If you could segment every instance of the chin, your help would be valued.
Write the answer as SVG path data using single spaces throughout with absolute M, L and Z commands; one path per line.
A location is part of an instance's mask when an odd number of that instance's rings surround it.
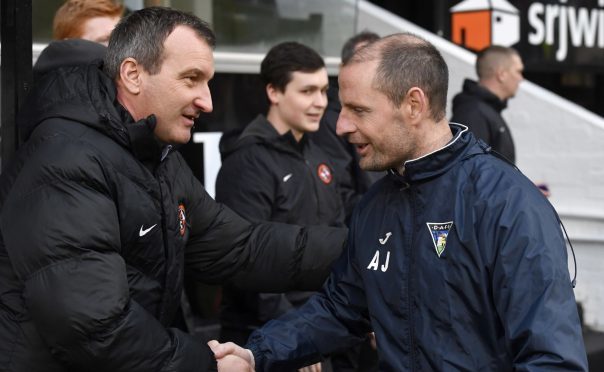
M 375 161 L 374 159 L 365 158 L 361 158 L 359 161 L 359 166 L 362 170 L 367 171 L 375 171 L 377 172 L 386 171 L 392 168 L 393 168 L 393 166 Z
M 185 138 L 181 138 L 178 140 L 173 142 L 178 145 L 182 145 L 186 144 L 190 141 L 191 137 L 191 135 L 190 135 Z
M 181 136 L 169 138 L 169 140 L 167 141 L 162 141 L 162 142 L 173 145 L 183 145 L 187 143 L 188 143 L 191 138 L 191 134 L 189 132 L 189 134 L 185 136 Z
M 315 132 L 319 130 L 319 122 L 315 123 L 313 123 L 305 126 L 304 132 Z

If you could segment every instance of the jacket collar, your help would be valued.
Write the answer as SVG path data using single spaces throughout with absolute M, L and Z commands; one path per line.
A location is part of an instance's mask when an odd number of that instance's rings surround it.
M 401 176 L 394 170 L 390 170 L 389 173 L 395 180 L 406 182 L 417 182 L 430 179 L 439 176 L 455 166 L 463 160 L 476 155 L 490 152 L 490 147 L 483 142 L 476 139 L 466 126 L 450 122 L 449 126 L 453 135 L 453 139 L 443 147 L 433 152 L 418 158 L 406 161 L 404 164 L 405 173 Z
M 307 135 L 302 136 L 300 142 L 296 141 L 294 136 L 290 130 L 281 136 L 266 118 L 264 115 L 259 115 L 248 125 L 239 138 L 242 143 L 248 143 L 249 140 L 253 143 L 263 143 L 276 149 L 285 152 L 302 153 L 308 142 Z
M 469 79 L 465 79 L 463 86 L 463 93 L 476 97 L 485 102 L 494 108 L 497 112 L 501 112 L 503 110 L 507 107 L 507 100 L 502 100 L 497 96 L 477 82 Z
M 164 146 L 155 138 L 154 131 L 156 124 L 156 119 L 154 115 L 151 115 L 146 118 L 139 120 L 135 122 L 130 114 L 121 104 L 117 103 L 117 109 L 122 119 L 122 122 L 126 129 L 131 150 L 135 157 L 151 170 L 165 157 L 171 148 L 170 146 Z

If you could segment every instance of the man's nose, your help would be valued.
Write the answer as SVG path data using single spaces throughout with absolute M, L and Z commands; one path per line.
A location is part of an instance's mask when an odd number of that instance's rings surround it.
M 213 111 L 213 107 L 211 94 L 209 88 L 209 87 L 206 83 L 201 89 L 200 93 L 198 95 L 194 100 L 193 104 L 203 112 L 208 113 Z
M 353 133 L 356 129 L 356 128 L 352 121 L 348 119 L 348 115 L 347 114 L 346 109 L 343 108 L 338 118 L 336 125 L 336 132 L 338 136 L 344 136 L 348 134 Z
M 319 107 L 324 108 L 327 106 L 328 101 L 326 92 L 320 91 L 319 91 L 315 94 L 314 105 Z

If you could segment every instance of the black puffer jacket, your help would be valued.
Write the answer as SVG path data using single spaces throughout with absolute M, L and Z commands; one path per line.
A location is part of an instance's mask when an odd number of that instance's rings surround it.
M 305 135 L 300 142 L 296 142 L 291 132 L 280 136 L 264 116 L 260 115 L 249 124 L 237 139 L 228 140 L 228 137 L 221 141 L 221 152 L 223 163 L 216 180 L 216 199 L 231 207 L 247 219 L 255 221 L 271 221 L 309 225 L 335 225 L 344 226 L 344 213 L 340 196 L 338 190 L 339 184 L 328 156 Z
M 515 160 L 515 148 L 511 133 L 509 128 L 501 115 L 502 110 L 507 107 L 507 101 L 502 101 L 494 94 L 474 81 L 465 79 L 462 92 L 458 94 L 454 97 L 452 106 L 453 116 L 451 122 L 466 124 L 472 133 L 477 137 L 481 139 L 491 146 L 493 150 L 502 155 L 514 164 Z
M 222 166 L 217 178 L 216 189 L 216 199 L 251 221 L 275 221 L 305 225 L 340 226 L 344 232 L 344 214 L 337 181 L 327 155 L 305 135 L 297 143 L 291 132 L 280 135 L 264 116 L 260 115 L 249 124 L 237 138 L 225 137 L 221 140 Z M 224 291 L 221 321 L 226 335 L 235 340 L 245 342 L 250 331 L 306 301 L 310 293 L 291 292 L 284 294 L 263 294 L 226 287 Z M 344 241 L 337 239 L 324 243 L 340 246 Z
M 320 228 L 309 230 L 294 226 L 275 224 L 251 225 L 224 206 L 213 201 L 193 175 L 180 155 L 174 151 L 162 159 L 161 150 L 152 133 L 154 119 L 135 122 L 116 102 L 114 84 L 95 64 L 82 69 L 74 68 L 51 72 L 44 78 L 28 104 L 21 131 L 27 140 L 0 179 L 0 371 L 206 371 L 213 360 L 206 345 L 175 329 L 168 328 L 178 307 L 184 274 L 208 283 L 218 283 L 230 280 L 247 288 L 262 290 L 283 290 L 293 287 L 316 288 L 327 275 L 327 263 L 339 254 L 340 248 L 320 244 L 342 234 L 338 229 Z

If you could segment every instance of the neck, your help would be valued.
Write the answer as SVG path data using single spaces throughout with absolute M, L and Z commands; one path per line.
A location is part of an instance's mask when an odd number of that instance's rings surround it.
M 268 113 L 266 117 L 268 121 L 275 129 L 281 136 L 289 131 L 291 131 L 296 141 L 299 142 L 305 133 L 292 128 L 285 123 L 281 118 L 276 111 L 270 108 Z
M 479 80 L 479 85 L 483 86 L 485 88 L 496 96 L 502 101 L 504 101 L 508 98 L 504 92 L 502 90 L 497 82 L 491 79 L 487 79 L 489 80 Z
M 135 121 L 142 119 L 142 117 L 139 117 L 136 112 L 137 111 L 133 109 L 134 106 L 131 101 L 125 93 L 120 89 L 118 84 L 116 98 L 118 102 L 119 103 L 125 108 Z
M 453 135 L 447 121 L 444 117 L 440 122 L 428 121 L 421 126 L 426 129 L 423 133 L 419 135 L 417 143 L 417 148 L 412 157 L 406 160 L 418 159 L 445 147 L 452 139 Z M 399 168 L 397 168 L 398 173 L 402 175 L 404 173 L 405 165 L 404 161 Z

